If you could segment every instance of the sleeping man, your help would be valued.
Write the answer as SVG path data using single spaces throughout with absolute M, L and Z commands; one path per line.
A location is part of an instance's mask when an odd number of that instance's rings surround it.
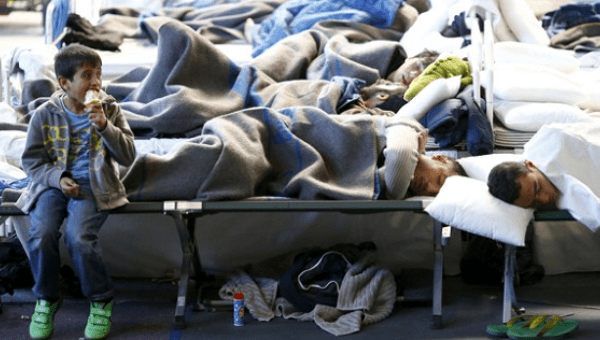
M 488 188 L 492 195 L 508 203 L 526 208 L 549 209 L 555 208 L 568 210 L 574 218 L 595 231 L 600 225 L 600 156 L 600 124 L 589 124 L 552 124 L 543 126 L 524 147 L 523 162 L 501 162 L 491 170 L 488 179 Z
M 535 165 L 531 160 L 525 160 L 521 162 L 514 161 L 501 163 L 493 168 L 488 178 L 488 185 L 490 193 L 494 196 L 508 203 L 516 205 L 524 208 L 545 209 L 554 209 L 560 196 L 559 190 Z
M 409 118 L 363 115 L 331 115 L 312 107 L 291 107 L 286 109 L 254 108 L 240 111 L 212 119 L 205 124 L 199 136 L 183 140 L 162 154 L 151 153 L 140 154 L 123 178 L 130 200 L 196 199 L 201 200 L 232 200 L 260 196 L 272 196 L 302 199 L 331 199 L 340 200 L 363 199 L 403 199 L 410 195 L 435 196 L 447 177 L 463 173 L 456 161 L 443 155 L 428 156 L 423 153 L 428 131 L 416 121 Z

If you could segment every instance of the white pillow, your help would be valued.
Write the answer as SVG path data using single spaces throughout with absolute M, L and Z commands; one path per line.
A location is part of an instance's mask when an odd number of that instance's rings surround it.
M 439 193 L 425 209 L 428 214 L 435 219 L 450 226 L 478 235 L 516 246 L 524 246 L 527 226 L 533 217 L 533 209 L 526 209 L 506 203 L 492 196 L 488 191 L 487 183 L 474 179 L 461 176 L 452 176 L 447 178 Z
M 542 26 L 540 21 L 537 20 L 534 13 L 527 3 L 523 0 L 497 0 L 502 16 L 513 33 L 521 42 L 536 44 L 546 46 L 550 45 L 550 39 L 547 33 Z
M 448 99 L 455 97 L 459 93 L 462 76 L 458 75 L 448 78 L 439 78 L 432 81 L 428 84 L 411 100 L 407 103 L 403 105 L 397 113 L 398 116 L 412 118 L 418 121 L 423 117 L 436 105 Z
M 447 26 L 448 20 L 447 6 L 445 1 L 439 1 L 429 10 L 419 15 L 411 27 L 404 33 L 399 42 L 406 52 L 408 57 L 412 57 L 424 51 L 425 37 L 432 32 L 440 32 Z
M 578 103 L 578 106 L 585 110 L 592 111 L 600 112 L 600 89 L 593 87 L 589 87 L 587 92 L 588 94 L 588 99 Z
M 524 161 L 524 157 L 520 154 L 508 153 L 500 153 L 496 154 L 492 154 L 479 156 L 463 157 L 456 160 L 464 169 L 468 176 L 468 177 L 482 181 L 487 183 L 487 180 L 489 173 L 494 166 L 501 163 L 511 161 L 520 162 Z
M 544 125 L 552 123 L 580 123 L 587 122 L 592 123 L 596 121 L 576 105 L 563 103 L 541 102 L 509 101 L 505 100 L 496 100 L 494 103 L 494 110 L 497 118 L 508 128 L 513 130 L 529 132 L 536 132 Z
M 588 100 L 588 95 L 585 89 L 583 89 L 580 83 L 568 74 L 540 65 L 520 63 L 508 64 L 510 63 L 500 63 L 494 66 L 494 95 L 501 99 L 519 101 L 544 102 L 554 102 L 572 104 L 576 104 Z
M 527 43 L 512 41 L 499 42 L 494 44 L 494 57 L 496 63 L 521 63 L 539 65 L 543 65 L 552 69 L 566 73 L 573 73 L 580 69 L 581 62 L 575 55 L 573 51 L 554 48 L 547 46 L 541 46 Z

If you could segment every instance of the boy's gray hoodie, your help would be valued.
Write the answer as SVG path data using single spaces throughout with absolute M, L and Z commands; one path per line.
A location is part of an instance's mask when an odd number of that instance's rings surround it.
M 50 188 L 61 189 L 60 182 L 61 177 L 70 175 L 67 169 L 67 162 L 70 139 L 68 118 L 62 108 L 61 97 L 65 93 L 59 92 L 54 95 L 45 103 L 35 110 L 29 123 L 26 143 L 22 158 L 22 168 L 32 181 L 16 202 L 17 206 L 25 213 L 30 212 L 40 194 Z M 95 127 L 91 126 L 90 169 L 89 178 L 94 195 L 99 210 L 113 209 L 128 203 L 125 187 L 120 180 L 118 163 L 124 166 L 130 166 L 135 159 L 136 153 L 134 143 L 134 135 L 114 98 L 103 93 L 103 108 L 107 118 L 107 126 L 102 132 L 98 131 Z

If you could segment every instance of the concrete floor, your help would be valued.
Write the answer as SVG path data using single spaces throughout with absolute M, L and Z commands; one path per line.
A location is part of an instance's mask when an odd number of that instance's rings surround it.
M 187 310 L 186 326 L 182 331 L 172 328 L 176 294 L 176 286 L 170 282 L 117 280 L 113 324 L 109 339 L 173 339 L 210 339 L 214 340 L 247 339 L 273 340 L 278 339 L 332 339 L 336 337 L 319 328 L 314 322 L 304 322 L 275 318 L 269 322 L 261 322 L 255 319 L 246 311 L 245 325 L 241 327 L 232 326 L 232 310 L 221 310 L 212 312 Z M 489 339 L 485 332 L 487 324 L 501 323 L 502 290 L 501 286 L 466 285 L 460 277 L 446 277 L 444 282 L 443 329 L 432 329 L 430 288 L 427 284 L 428 274 L 422 271 L 414 272 L 407 271 L 404 281 L 409 283 L 405 301 L 397 303 L 391 315 L 383 321 L 363 327 L 360 331 L 343 337 L 348 340 L 385 339 L 462 339 L 466 340 Z M 600 273 L 574 273 L 546 277 L 534 285 L 517 287 L 516 294 L 528 314 L 573 314 L 567 318 L 579 321 L 580 327 L 569 336 L 574 339 L 587 340 L 600 339 L 600 280 Z M 34 300 L 29 289 L 20 289 L 14 296 L 4 295 L 3 312 L 0 316 L 0 338 L 9 340 L 28 339 L 29 317 L 33 311 Z M 78 339 L 82 337 L 90 306 L 84 298 L 65 298 L 55 320 L 55 332 L 52 339 Z

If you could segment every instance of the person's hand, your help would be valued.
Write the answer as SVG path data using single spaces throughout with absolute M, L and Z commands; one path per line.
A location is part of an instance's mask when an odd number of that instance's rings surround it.
M 96 102 L 96 101 L 89 104 L 87 109 L 89 112 L 89 119 L 90 123 L 96 127 L 100 131 L 105 130 L 107 123 L 107 121 L 101 102 Z
M 424 154 L 425 152 L 425 148 L 428 138 L 428 129 L 425 129 L 419 134 L 418 139 L 418 151 L 420 154 Z
M 62 192 L 66 195 L 70 197 L 75 198 L 79 196 L 79 186 L 73 178 L 66 176 L 60 179 L 60 184 Z

